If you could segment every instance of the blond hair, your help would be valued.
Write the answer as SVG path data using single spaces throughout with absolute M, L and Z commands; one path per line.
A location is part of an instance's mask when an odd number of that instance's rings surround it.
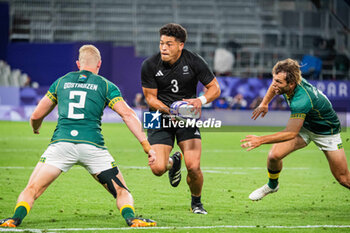
M 79 62 L 84 65 L 97 65 L 98 63 L 101 59 L 100 51 L 93 45 L 83 45 L 79 50 Z
M 273 67 L 272 72 L 273 74 L 277 74 L 283 72 L 287 73 L 286 74 L 286 81 L 287 83 L 291 83 L 300 84 L 302 78 L 301 75 L 300 66 L 297 61 L 289 58 L 278 62 L 277 62 L 275 66 Z

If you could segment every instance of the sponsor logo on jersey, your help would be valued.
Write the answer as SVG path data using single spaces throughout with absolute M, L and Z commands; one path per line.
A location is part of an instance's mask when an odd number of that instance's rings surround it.
M 74 137 L 75 137 L 80 133 L 76 130 L 73 130 L 69 133 Z
M 189 74 L 189 69 L 187 65 L 185 66 L 183 66 L 183 74 L 186 75 L 184 74 Z
M 155 76 L 157 77 L 164 76 L 164 75 L 160 69 L 156 74 Z
M 143 123 L 144 128 L 147 129 L 157 129 L 161 128 L 161 114 L 158 109 L 156 112 L 144 112 Z

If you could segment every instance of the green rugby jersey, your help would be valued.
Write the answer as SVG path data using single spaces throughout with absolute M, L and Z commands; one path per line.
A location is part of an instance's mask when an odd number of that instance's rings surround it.
M 118 87 L 103 77 L 95 74 L 89 71 L 83 70 L 84 71 L 73 72 L 69 73 L 55 81 L 51 86 L 46 95 L 49 99 L 58 105 L 58 122 L 50 143 L 56 143 L 62 141 L 76 143 L 85 143 L 94 145 L 98 147 L 105 148 L 104 141 L 101 131 L 101 120 L 104 109 L 107 105 L 111 108 L 113 108 L 114 104 L 123 100 L 121 93 Z
M 331 135 L 336 134 L 340 132 L 340 122 L 336 113 L 327 97 L 320 91 L 304 79 L 302 79 L 301 83 L 295 88 L 293 96 L 289 97 L 285 93 L 284 96 L 291 110 L 291 118 L 296 118 L 305 119 L 303 126 L 307 129 L 316 134 L 327 135 Z

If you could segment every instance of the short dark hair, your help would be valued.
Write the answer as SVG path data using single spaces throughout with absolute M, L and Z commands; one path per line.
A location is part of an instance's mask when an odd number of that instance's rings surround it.
M 300 84 L 301 80 L 301 75 L 300 66 L 297 61 L 289 58 L 278 62 L 277 62 L 275 66 L 273 67 L 272 72 L 273 74 L 277 74 L 281 72 L 285 72 L 286 74 L 286 81 L 287 83 L 291 83 Z
M 168 36 L 175 37 L 175 39 L 181 42 L 185 43 L 187 38 L 187 32 L 185 28 L 178 24 L 174 23 L 170 23 L 161 27 L 159 31 L 161 37 L 163 35 Z

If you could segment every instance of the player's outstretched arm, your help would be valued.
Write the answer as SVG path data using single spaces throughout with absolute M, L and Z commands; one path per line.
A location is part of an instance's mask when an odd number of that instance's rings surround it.
M 55 108 L 56 104 L 57 103 L 52 102 L 47 96 L 44 96 L 40 101 L 36 108 L 32 114 L 30 120 L 30 124 L 32 127 L 34 134 L 39 134 L 39 130 L 45 117 Z
M 125 101 L 119 101 L 113 106 L 113 110 L 119 114 L 129 129 L 131 131 L 141 144 L 146 154 L 148 154 L 149 165 L 153 164 L 155 162 L 156 156 L 154 151 L 151 147 L 144 132 L 143 131 L 141 123 L 136 114 L 127 104 Z
M 221 92 L 221 91 L 220 87 L 216 78 L 214 78 L 210 83 L 205 86 L 207 89 L 206 93 L 202 96 L 197 98 L 191 99 L 183 99 L 183 100 L 188 102 L 189 104 L 194 106 L 194 109 L 197 111 L 194 113 L 200 112 L 201 110 L 202 105 L 209 103 L 213 101 L 220 96 Z
M 304 119 L 292 119 L 290 118 L 286 127 L 283 131 L 278 132 L 274 134 L 262 136 L 248 135 L 243 139 L 239 142 L 243 142 L 241 145 L 242 148 L 247 148 L 247 151 L 249 151 L 260 146 L 260 145 L 265 144 L 277 143 L 287 141 L 292 139 L 296 137 L 304 123 Z
M 170 114 L 170 110 L 168 106 L 167 106 L 158 99 L 157 96 L 158 89 L 154 88 L 148 88 L 142 87 L 145 98 L 147 102 L 150 107 L 156 110 L 158 110 L 164 113 Z
M 267 113 L 268 111 L 268 105 L 265 105 L 261 104 L 256 108 L 255 108 L 252 114 L 251 120 L 252 119 L 256 120 L 261 114 L 262 119 Z
M 253 111 L 251 119 L 252 119 L 256 120 L 261 114 L 262 119 L 267 113 L 268 111 L 268 105 L 275 96 L 276 94 L 272 86 L 272 82 L 270 86 L 267 91 L 267 92 L 264 97 L 262 101 L 258 107 Z

